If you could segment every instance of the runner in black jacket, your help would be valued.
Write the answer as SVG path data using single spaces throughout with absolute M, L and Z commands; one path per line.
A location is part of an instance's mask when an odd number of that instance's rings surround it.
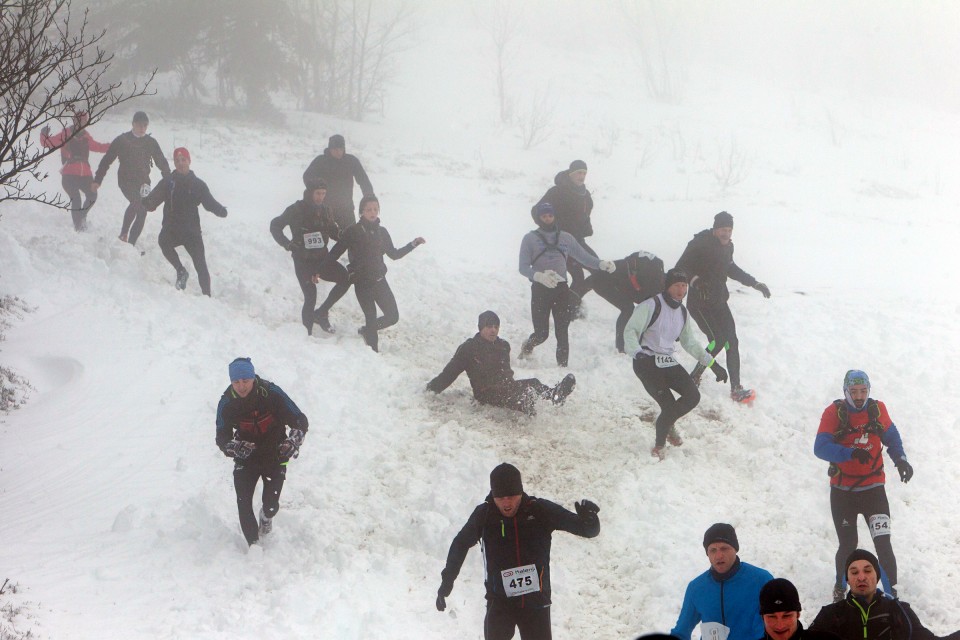
M 759 291 L 768 299 L 771 295 L 769 288 L 739 267 L 733 260 L 734 247 L 732 242 L 733 216 L 724 211 L 715 215 L 713 229 L 706 229 L 696 234 L 688 244 L 676 266 L 690 277 L 689 311 L 699 327 L 714 344 L 710 352 L 715 357 L 728 343 L 726 359 L 731 387 L 731 398 L 739 402 L 753 400 L 753 392 L 742 388 L 740 377 L 740 365 L 739 346 L 735 323 L 728 303 L 729 295 L 726 282 L 729 277 Z M 720 364 L 715 362 L 715 372 Z
M 586 243 L 585 238 L 593 235 L 591 217 L 593 206 L 592 196 L 585 186 L 587 166 L 583 160 L 574 160 L 567 169 L 559 172 L 555 175 L 554 183 L 531 209 L 531 214 L 535 216 L 538 206 L 547 201 L 554 207 L 558 229 L 570 233 L 589 254 L 596 257 L 598 254 Z M 578 262 L 568 258 L 567 270 L 571 277 L 570 292 L 574 294 L 570 302 L 571 320 L 580 317 L 579 309 L 582 297 L 593 288 L 594 280 L 584 275 L 584 267 Z
M 150 174 L 152 164 L 160 169 L 162 177 L 167 177 L 170 173 L 169 165 L 155 139 L 145 133 L 150 122 L 146 113 L 139 111 L 134 116 L 131 131 L 120 135 L 112 141 L 97 170 L 91 188 L 97 192 L 112 162 L 119 157 L 118 183 L 124 196 L 130 203 L 125 211 L 119 240 L 135 245 L 143 229 L 146 218 L 146 211 L 141 201 L 150 191 Z
M 594 289 L 598 295 L 612 304 L 620 311 L 615 328 L 615 344 L 618 352 L 624 353 L 624 330 L 637 304 L 661 292 L 664 284 L 664 272 L 662 260 L 651 253 L 642 251 L 633 253 L 621 260 L 614 261 L 616 269 L 612 274 L 600 270 L 592 277 Z
M 326 186 L 324 182 L 318 182 L 305 189 L 303 199 L 287 207 L 283 213 L 271 221 L 270 230 L 276 242 L 290 252 L 293 258 L 296 276 L 304 297 L 301 315 L 303 324 L 311 336 L 314 323 L 319 324 L 321 329 L 329 333 L 335 333 L 329 321 L 329 310 L 350 288 L 350 280 L 346 269 L 336 260 L 326 260 L 330 241 L 339 239 L 340 229 L 325 204 Z M 317 285 L 321 279 L 335 284 L 321 306 L 315 309 L 317 296 Z M 284 231 L 289 226 L 293 238 L 287 238 Z
M 549 399 L 555 404 L 562 404 L 575 386 L 575 377 L 569 373 L 555 387 L 549 387 L 536 378 L 515 380 L 510 364 L 510 344 L 499 337 L 500 320 L 496 313 L 488 310 L 481 313 L 478 319 L 478 333 L 460 345 L 453 357 L 440 374 L 428 383 L 427 389 L 438 394 L 448 387 L 465 371 L 468 375 L 475 399 L 482 403 L 512 409 L 534 416 L 537 398 Z
M 348 270 L 355 287 L 355 294 L 365 317 L 365 325 L 358 330 L 367 344 L 377 353 L 378 349 L 378 331 L 396 324 L 399 318 L 396 300 L 385 278 L 387 268 L 383 259 L 384 254 L 396 261 L 405 256 L 418 246 L 425 243 L 424 238 L 418 237 L 399 249 L 395 248 L 389 233 L 379 222 L 380 206 L 376 196 L 365 196 L 359 206 L 361 217 L 360 221 L 343 231 L 338 242 L 331 251 L 325 262 L 335 261 L 348 250 Z M 377 306 L 383 311 L 384 315 L 377 318 Z
M 599 534 L 598 506 L 587 499 L 575 503 L 576 514 L 554 503 L 524 494 L 519 469 L 504 462 L 490 473 L 491 492 L 483 503 L 477 506 L 450 546 L 436 601 L 437 610 L 443 611 L 469 549 L 480 542 L 484 558 L 487 609 L 484 625 L 484 640 L 507 640 L 513 637 L 515 628 L 519 628 L 521 640 L 549 640 L 551 636 L 550 615 L 551 594 L 550 577 L 550 550 L 552 534 L 555 530 L 566 531 L 582 537 L 592 538 Z
M 922 624 L 908 603 L 891 597 L 878 588 L 880 577 L 880 565 L 876 557 L 868 551 L 859 548 L 848 556 L 846 563 L 846 576 L 850 589 L 844 600 L 822 607 L 810 627 L 810 631 L 833 632 L 845 640 L 960 640 L 960 629 L 942 637 L 936 635 Z
M 153 211 L 162 203 L 164 204 L 162 225 L 158 242 L 164 256 L 176 270 L 176 289 L 185 290 L 188 275 L 175 248 L 183 245 L 193 261 L 202 293 L 211 296 L 210 276 L 206 261 L 199 216 L 199 205 L 221 218 L 227 217 L 227 209 L 212 196 L 206 184 L 190 170 L 191 158 L 188 149 L 179 146 L 174 152 L 175 171 L 165 177 L 142 202 L 146 211 Z
M 308 187 L 319 179 L 328 185 L 329 191 L 326 204 L 331 209 L 335 221 L 344 229 L 356 222 L 353 203 L 354 181 L 360 188 L 363 197 L 375 195 L 371 182 L 358 158 L 345 152 L 345 141 L 342 135 L 337 134 L 330 137 L 328 146 L 323 153 L 314 159 L 303 174 L 304 185 Z
M 279 500 L 289 460 L 297 457 L 308 428 L 307 417 L 280 387 L 257 376 L 249 358 L 237 358 L 228 366 L 231 384 L 224 392 L 218 404 L 216 416 L 216 444 L 226 456 L 235 459 L 234 480 L 241 528 L 248 544 L 252 544 L 272 529 L 272 519 L 279 510 Z M 259 525 L 253 511 L 252 500 L 258 481 L 262 478 L 264 482 Z

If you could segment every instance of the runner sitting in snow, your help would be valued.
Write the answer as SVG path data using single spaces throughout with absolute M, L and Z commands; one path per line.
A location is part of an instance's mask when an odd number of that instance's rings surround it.
M 551 399 L 554 404 L 561 405 L 576 386 L 574 374 L 568 374 L 555 387 L 549 387 L 536 378 L 515 380 L 510 364 L 510 346 L 508 342 L 498 337 L 500 320 L 496 313 L 488 310 L 480 314 L 478 321 L 478 333 L 460 345 L 453 357 L 440 374 L 428 383 L 427 389 L 438 394 L 449 387 L 465 370 L 470 381 L 475 399 L 482 403 L 523 412 L 529 415 L 534 415 L 537 398 Z

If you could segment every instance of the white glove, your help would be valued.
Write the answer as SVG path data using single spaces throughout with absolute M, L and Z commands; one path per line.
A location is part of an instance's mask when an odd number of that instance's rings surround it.
M 616 269 L 616 265 L 613 261 L 605 260 L 599 260 L 599 268 L 603 271 L 610 273 L 614 273 Z
M 533 280 L 548 288 L 555 288 L 560 283 L 565 280 L 553 270 L 548 270 L 541 272 L 535 272 L 533 276 Z

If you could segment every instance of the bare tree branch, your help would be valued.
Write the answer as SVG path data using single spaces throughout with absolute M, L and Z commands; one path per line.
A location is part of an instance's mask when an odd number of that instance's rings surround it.
M 121 82 L 107 82 L 104 76 L 114 58 L 98 45 L 106 32 L 89 32 L 87 10 L 79 20 L 71 20 L 71 0 L 0 0 L 0 51 L 3 61 L 0 78 L 0 201 L 35 201 L 63 208 L 67 206 L 59 194 L 52 196 L 44 192 L 35 192 L 33 181 L 43 181 L 49 175 L 40 171 L 39 166 L 44 159 L 69 143 L 84 127 L 78 127 L 51 149 L 40 146 L 35 136 L 43 127 L 53 125 L 65 128 L 72 123 L 74 114 L 82 111 L 88 114 L 87 127 L 97 123 L 114 107 L 147 94 L 153 73 L 141 87 L 135 83 L 129 91 L 121 91 Z

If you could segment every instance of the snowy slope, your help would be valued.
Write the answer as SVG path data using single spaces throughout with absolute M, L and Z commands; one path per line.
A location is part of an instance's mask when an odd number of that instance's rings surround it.
M 602 533 L 596 540 L 554 536 L 554 628 L 557 638 L 625 638 L 673 626 L 686 582 L 708 566 L 699 541 L 711 522 L 731 521 L 740 533 L 741 557 L 799 585 L 806 624 L 831 594 L 835 537 L 829 514 L 826 466 L 811 454 L 821 410 L 837 395 L 844 370 L 864 368 L 898 424 L 917 474 L 909 485 L 888 482 L 902 595 L 940 635 L 960 626 L 960 607 L 950 595 L 958 572 L 958 520 L 949 505 L 960 481 L 960 423 L 950 403 L 960 392 L 953 367 L 959 299 L 955 286 L 960 125 L 957 114 L 914 98 L 788 80 L 732 63 L 764 58 L 758 49 L 695 58 L 683 103 L 672 107 L 649 101 L 607 11 L 574 17 L 537 2 L 526 19 L 541 29 L 521 43 L 520 92 L 550 81 L 558 97 L 553 136 L 540 146 L 524 151 L 516 129 L 497 125 L 490 54 L 471 12 L 460 6 L 425 11 L 418 46 L 406 54 L 387 112 L 379 122 L 355 123 L 290 112 L 286 129 L 152 114 L 151 131 L 165 150 L 187 145 L 196 172 L 231 213 L 225 220 L 201 213 L 214 298 L 200 297 L 193 269 L 185 294 L 173 290 L 173 272 L 155 245 L 160 213 L 151 214 L 141 241 L 146 256 L 115 240 L 124 203 L 110 172 L 86 234 L 73 234 L 67 213 L 29 205 L 4 206 L 0 223 L 0 293 L 24 298 L 36 310 L 9 331 L 0 358 L 34 385 L 29 404 L 0 421 L 0 571 L 19 587 L 0 601 L 20 608 L 17 628 L 43 638 L 482 638 L 482 568 L 478 549 L 471 553 L 443 615 L 432 607 L 449 541 L 487 491 L 488 470 L 504 459 L 521 467 L 527 492 L 567 505 L 585 496 L 601 504 Z M 516 271 L 516 253 L 534 201 L 575 157 L 586 159 L 595 203 L 593 248 L 609 260 L 646 248 L 673 265 L 689 238 L 723 208 L 734 213 L 737 263 L 771 286 L 772 300 L 732 283 L 746 383 L 760 389 L 753 409 L 732 405 L 723 386 L 707 381 L 699 409 L 678 424 L 686 443 L 660 464 L 649 457 L 654 406 L 613 344 L 615 310 L 594 295 L 587 299 L 589 318 L 572 326 L 571 367 L 580 384 L 566 406 L 529 419 L 473 405 L 465 376 L 439 398 L 421 392 L 488 307 L 497 310 L 515 353 L 530 330 L 528 284 Z M 382 221 L 399 245 L 420 234 L 428 243 L 389 268 L 402 320 L 381 335 L 381 355 L 370 352 L 354 334 L 363 317 L 351 293 L 332 311 L 337 338 L 307 338 L 299 324 L 300 295 L 288 257 L 267 232 L 268 221 L 301 195 L 302 169 L 337 131 L 366 166 L 382 203 Z M 230 464 L 214 446 L 214 409 L 227 381 L 226 364 L 237 355 L 251 355 L 259 373 L 283 387 L 311 419 L 301 457 L 291 465 L 272 539 L 248 551 L 237 526 Z M 714 175 L 718 158 L 733 140 L 748 158 L 744 182 L 722 191 Z M 553 383 L 565 373 L 554 366 L 552 339 L 515 371 Z M 735 13 L 690 24 L 705 50 Z M 564 46 L 579 27 L 610 36 L 594 47 Z M 104 141 L 128 128 L 125 113 L 92 131 Z

